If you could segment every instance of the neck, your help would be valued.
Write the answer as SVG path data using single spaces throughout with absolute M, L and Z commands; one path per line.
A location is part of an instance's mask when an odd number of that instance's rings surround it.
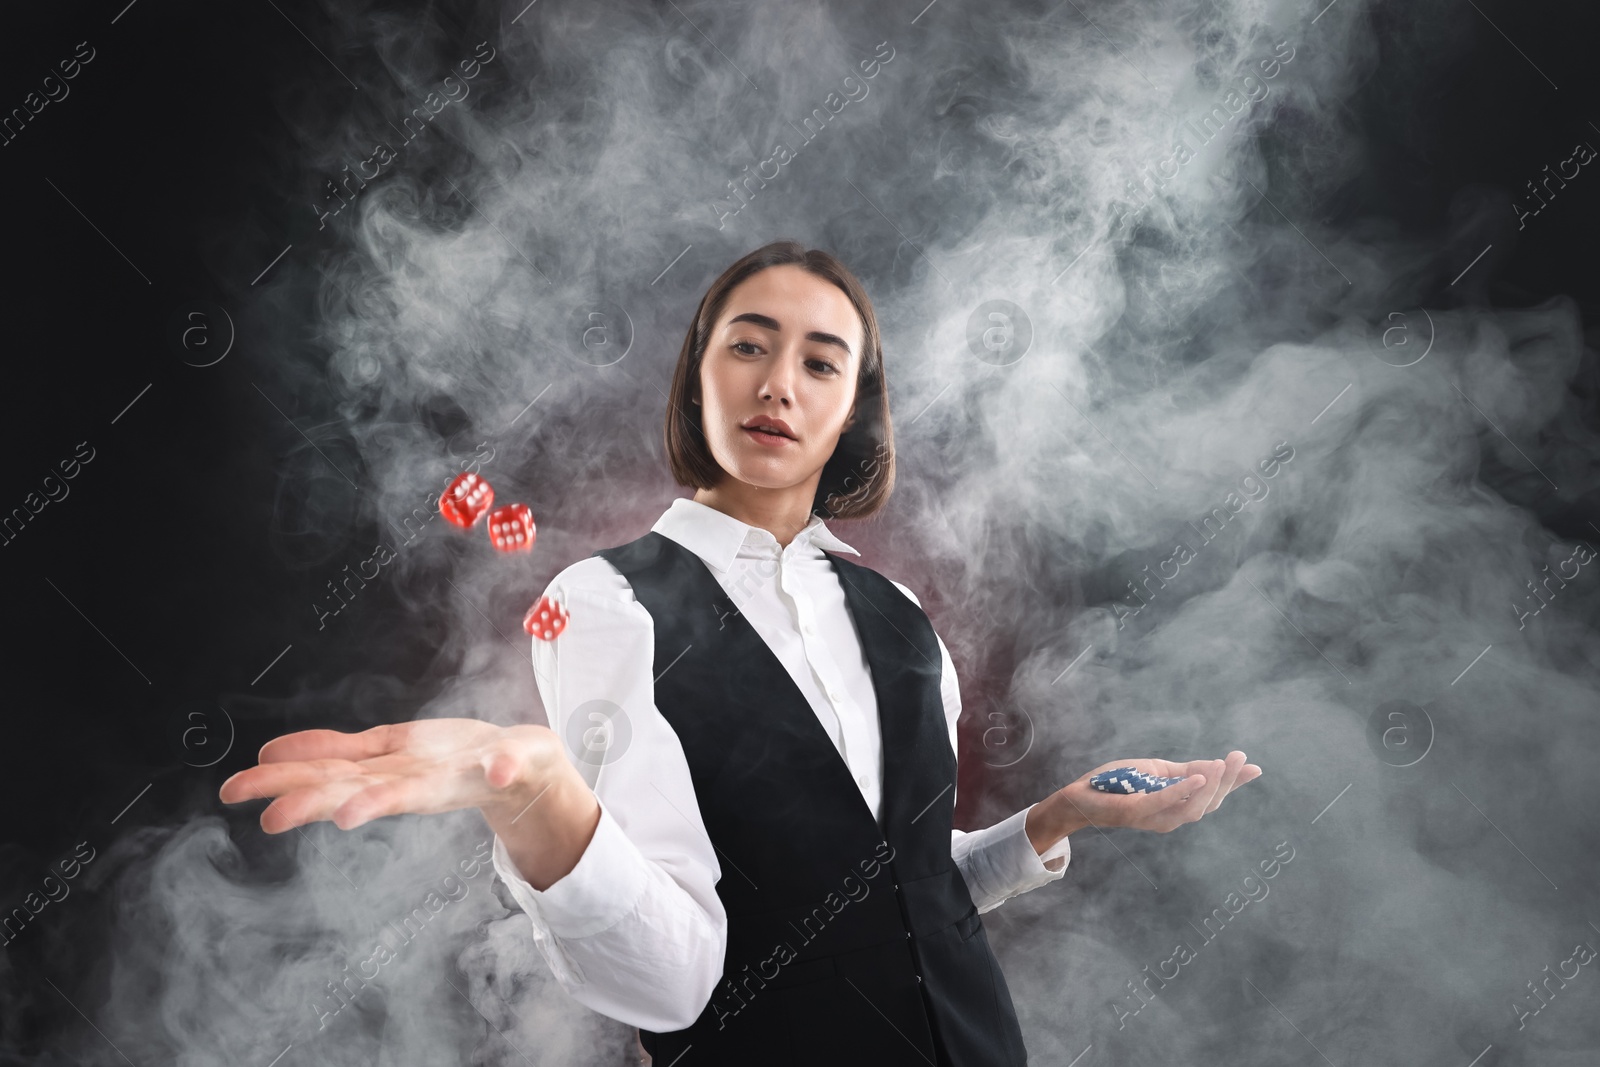
M 697 490 L 693 499 L 747 524 L 770 532 L 781 547 L 787 547 L 793 539 L 811 520 L 810 508 L 816 491 L 816 480 L 812 478 L 809 483 L 780 489 L 771 489 L 751 485 L 732 478 L 724 478 L 723 483 L 715 488 Z

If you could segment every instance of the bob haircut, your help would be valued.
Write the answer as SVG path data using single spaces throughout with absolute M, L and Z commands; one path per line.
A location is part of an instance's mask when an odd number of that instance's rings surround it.
M 692 389 L 698 382 L 704 354 L 712 332 L 732 290 L 750 276 L 773 266 L 794 265 L 834 284 L 851 300 L 863 324 L 863 345 L 857 379 L 854 423 L 840 437 L 834 452 L 822 469 L 811 511 L 824 519 L 858 519 L 872 516 L 886 504 L 895 478 L 895 455 L 880 335 L 871 301 L 856 276 L 831 254 L 785 238 L 755 249 L 728 267 L 704 294 L 683 342 L 672 383 L 665 429 L 665 442 L 672 473 L 678 485 L 710 489 L 729 474 L 713 459 L 703 432 L 703 413 L 693 414 Z

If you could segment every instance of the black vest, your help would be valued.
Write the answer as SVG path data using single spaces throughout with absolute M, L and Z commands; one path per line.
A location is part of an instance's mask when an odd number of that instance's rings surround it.
M 654 621 L 655 703 L 682 743 L 705 828 L 721 862 L 717 892 L 727 912 L 728 937 L 722 978 L 698 1019 L 687 1030 L 639 1035 L 657 1067 L 922 1063 L 943 1067 L 1016 1067 L 1027 1060 L 1011 997 L 951 848 L 956 770 L 940 696 L 941 654 L 927 616 L 879 573 L 830 553 L 868 662 L 877 700 L 884 758 L 881 828 L 830 737 L 786 670 L 697 555 L 655 531 L 631 543 L 596 553 L 623 574 Z

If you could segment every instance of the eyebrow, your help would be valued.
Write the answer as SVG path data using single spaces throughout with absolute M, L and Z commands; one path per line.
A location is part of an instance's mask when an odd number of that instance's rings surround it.
M 782 331 L 778 321 L 770 316 L 754 312 L 745 312 L 730 319 L 728 325 L 746 321 L 775 332 Z M 852 354 L 849 344 L 837 335 L 821 331 L 812 331 L 806 334 L 806 340 L 838 346 L 848 355 Z

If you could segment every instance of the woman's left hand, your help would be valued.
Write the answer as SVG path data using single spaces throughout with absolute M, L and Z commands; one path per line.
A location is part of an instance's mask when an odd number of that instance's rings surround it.
M 1113 760 L 1094 769 L 1052 795 L 1046 803 L 1061 810 L 1067 833 L 1086 826 L 1135 828 L 1165 833 L 1216 810 L 1232 790 L 1262 775 L 1261 767 L 1246 762 L 1246 753 L 1234 749 L 1225 759 L 1176 762 L 1153 758 Z M 1093 775 L 1123 767 L 1132 767 L 1146 774 L 1187 779 L 1150 793 L 1119 794 L 1100 791 L 1088 784 Z

